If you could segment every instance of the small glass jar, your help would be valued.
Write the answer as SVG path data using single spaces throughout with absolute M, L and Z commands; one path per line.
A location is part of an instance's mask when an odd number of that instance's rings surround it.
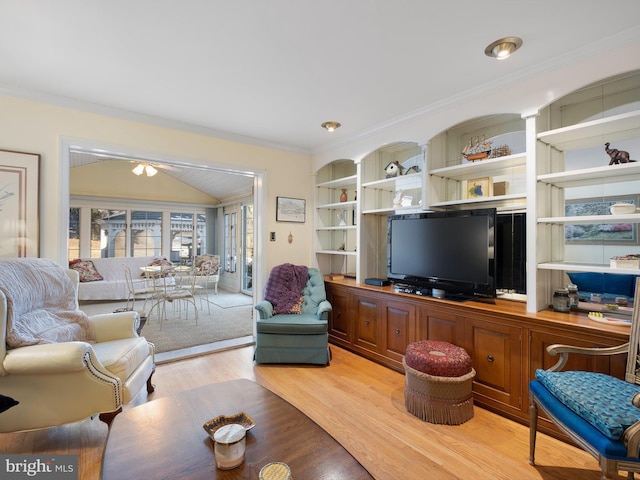
M 579 298 L 578 289 L 577 285 L 573 284 L 568 284 L 570 285 L 567 285 L 568 294 L 570 298 L 570 309 L 577 309 L 579 305 Z
M 559 312 L 570 312 L 570 299 L 568 291 L 566 288 L 561 288 L 556 290 L 555 291 L 553 297 L 553 310 Z
M 217 468 L 224 470 L 228 469 L 232 469 L 238 466 L 244 461 L 246 444 L 246 430 L 242 425 L 236 424 L 229 424 L 218 429 L 214 434 L 215 447 L 214 449 L 216 464 Z

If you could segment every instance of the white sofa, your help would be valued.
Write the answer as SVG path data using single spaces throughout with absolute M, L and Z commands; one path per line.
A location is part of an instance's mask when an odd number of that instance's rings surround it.
M 146 266 L 155 259 L 164 258 L 159 256 L 146 256 L 144 257 L 119 257 L 82 259 L 85 260 L 91 260 L 99 274 L 103 277 L 103 280 L 79 283 L 78 296 L 78 300 L 118 300 L 127 299 L 129 295 L 125 277 L 125 271 L 123 265 L 127 265 L 131 270 L 133 278 L 143 278 L 143 273 L 140 268 Z

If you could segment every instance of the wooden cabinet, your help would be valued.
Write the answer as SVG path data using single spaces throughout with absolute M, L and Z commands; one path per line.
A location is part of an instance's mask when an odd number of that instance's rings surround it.
M 333 307 L 330 317 L 329 334 L 330 342 L 403 373 L 402 361 L 407 345 L 415 341 L 427 339 L 445 341 L 463 347 L 471 356 L 476 375 L 473 384 L 474 402 L 478 405 L 525 424 L 528 424 L 528 385 L 537 368 L 549 368 L 556 360 L 546 353 L 546 346 L 557 343 L 591 347 L 619 345 L 628 341 L 628 328 L 595 323 L 575 313 L 564 314 L 547 310 L 533 313 L 526 312 L 524 304 L 507 300 L 458 302 L 417 296 L 393 291 L 393 287 L 377 287 L 357 283 L 351 279 L 330 281 L 325 280 L 328 297 Z M 626 360 L 623 355 L 614 357 L 577 356 L 569 363 L 570 368 L 602 372 L 623 378 Z M 560 433 L 548 422 L 542 421 L 540 431 L 561 437 Z
M 472 364 L 476 370 L 476 376 L 474 380 L 474 391 L 476 399 L 495 408 L 522 410 L 523 349 L 522 344 L 522 327 L 510 325 L 504 322 L 488 320 L 484 318 L 475 318 L 465 317 L 465 344 L 472 359 Z
M 329 321 L 328 330 L 333 342 L 340 345 L 347 346 L 351 343 L 352 333 L 352 322 L 349 321 L 350 307 L 350 296 L 348 292 L 343 289 L 332 289 L 327 292 L 327 297 L 332 306 L 332 310 L 329 314 Z
M 380 346 L 380 321 L 381 317 L 380 313 L 379 302 L 374 296 L 364 295 L 357 293 L 353 295 L 354 335 L 353 345 L 358 348 L 378 353 Z
M 409 302 L 385 301 L 383 305 L 384 312 L 382 317 L 384 327 L 382 341 L 382 354 L 387 357 L 401 364 L 407 345 L 416 339 L 416 309 L 415 305 Z

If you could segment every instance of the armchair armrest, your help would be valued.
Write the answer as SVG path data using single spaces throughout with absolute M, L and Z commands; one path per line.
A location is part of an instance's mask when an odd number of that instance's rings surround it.
M 560 356 L 556 364 L 549 368 L 548 371 L 559 371 L 565 366 L 571 353 L 599 356 L 603 356 L 628 353 L 629 343 L 626 343 L 618 346 L 602 348 L 595 348 L 581 347 L 558 344 L 551 345 L 547 347 L 547 352 L 553 356 L 559 354 Z
M 259 312 L 260 319 L 265 319 L 269 318 L 273 316 L 273 306 L 268 300 L 264 300 L 257 303 L 254 308 Z
M 138 312 L 130 311 L 125 312 L 101 314 L 90 316 L 89 319 L 95 329 L 96 341 L 98 343 L 115 340 L 134 337 L 138 336 L 136 329 L 139 325 L 140 320 Z
M 83 371 L 87 368 L 83 361 L 85 355 L 92 352 L 91 344 L 84 342 L 75 341 L 58 343 L 32 345 L 9 350 L 2 364 L 8 375 L 25 375 L 58 374 Z
M 328 316 L 329 312 L 333 309 L 329 301 L 325 300 L 318 305 L 317 316 L 318 320 L 328 320 Z

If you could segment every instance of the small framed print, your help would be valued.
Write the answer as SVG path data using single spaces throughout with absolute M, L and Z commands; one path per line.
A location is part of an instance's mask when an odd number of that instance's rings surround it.
M 284 197 L 277 197 L 276 221 L 285 222 L 294 222 L 303 223 L 305 222 L 306 206 L 306 202 L 304 199 L 300 199 Z
M 40 156 L 36 154 L 4 150 L 0 150 L 0 250 L 0 258 L 18 258 L 39 257 L 39 184 Z
M 467 184 L 464 199 L 473 199 L 491 196 L 491 179 L 488 177 L 484 177 L 480 178 L 467 180 Z

